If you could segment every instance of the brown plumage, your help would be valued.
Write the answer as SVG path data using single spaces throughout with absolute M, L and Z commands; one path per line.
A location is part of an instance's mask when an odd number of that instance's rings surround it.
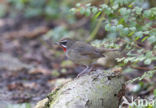
M 89 66 L 97 60 L 97 58 L 104 57 L 104 53 L 108 51 L 115 51 L 117 50 L 109 49 L 99 49 L 94 47 L 89 44 L 82 41 L 77 41 L 69 38 L 65 38 L 61 40 L 58 43 L 64 50 L 68 59 L 69 59 L 75 63 L 77 64 L 81 64 L 87 66 L 87 67 Z

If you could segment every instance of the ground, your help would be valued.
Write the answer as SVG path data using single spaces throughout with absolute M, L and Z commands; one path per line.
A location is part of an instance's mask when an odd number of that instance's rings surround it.
M 45 33 L 46 33 L 50 30 L 54 29 L 58 24 L 52 21 L 47 21 L 40 19 L 27 19 L 18 17 L 13 19 L 5 18 L 0 20 L 0 60 L 0 96 L 0 103 L 5 104 L 29 103 L 34 104 L 38 101 L 46 97 L 48 93 L 60 84 L 70 80 L 75 77 L 76 77 L 77 73 L 83 69 L 78 66 L 68 61 L 60 48 L 54 44 L 53 40 L 45 41 L 43 37 Z M 151 79 L 146 79 L 142 82 L 139 82 L 127 85 L 126 96 L 131 97 L 131 96 L 150 97 L 154 97 L 154 89 L 156 86 L 156 78 Z M 134 78 L 143 74 L 147 70 L 141 69 L 135 69 L 137 70 L 132 70 L 126 73 L 127 80 Z
M 59 54 L 59 56 L 55 54 L 55 50 L 58 50 L 58 52 L 61 52 L 59 48 L 57 46 L 53 46 L 51 41 L 50 44 L 52 45 L 51 47 L 47 46 L 42 43 L 43 38 L 43 34 L 47 32 L 48 30 L 53 28 L 53 26 L 42 20 L 31 19 L 27 20 L 18 18 L 20 19 L 1 19 L 2 25 L 0 31 L 0 57 L 1 55 L 0 62 L 0 89 L 1 87 L 0 94 L 0 100 L 3 104 L 3 102 L 12 103 L 20 103 L 29 102 L 34 103 L 42 99 L 47 96 L 47 95 L 55 86 L 53 82 L 57 79 L 60 78 L 64 78 L 73 77 L 76 75 L 73 71 L 72 73 L 73 68 L 67 66 L 68 72 L 60 73 L 56 71 L 58 71 L 62 69 L 59 64 L 65 58 L 63 54 Z M 53 73 L 52 70 L 57 70 Z M 54 75 L 51 74 L 54 73 Z

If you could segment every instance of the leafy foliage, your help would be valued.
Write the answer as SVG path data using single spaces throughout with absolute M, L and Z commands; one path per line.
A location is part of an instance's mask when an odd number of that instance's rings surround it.
M 156 14 L 156 7 L 150 8 L 146 7 L 142 7 L 138 4 L 144 3 L 143 1 L 139 0 L 111 0 L 110 2 L 102 4 L 98 6 L 95 6 L 90 3 L 86 4 L 82 4 L 78 3 L 75 8 L 71 8 L 71 12 L 75 13 L 79 13 L 87 16 L 91 16 L 92 19 L 96 19 L 96 21 L 98 21 L 96 26 L 91 35 L 88 39 L 90 41 L 94 39 L 99 28 L 102 27 L 108 32 L 107 38 L 104 40 L 115 40 L 119 38 L 126 41 L 126 42 L 131 44 L 130 49 L 135 49 L 135 54 L 133 50 L 126 55 L 129 57 L 117 58 L 119 62 L 123 61 L 125 63 L 123 64 L 131 63 L 137 65 L 137 63 L 142 62 L 146 65 L 152 65 L 153 62 L 156 61 L 156 30 L 155 26 Z M 150 74 L 156 72 L 156 66 L 155 66 L 147 72 L 141 77 L 140 76 L 139 81 L 145 77 L 150 76 L 150 77 L 154 74 Z M 145 44 L 147 43 L 151 45 L 151 50 L 141 47 L 138 46 L 138 43 Z M 103 44 L 103 40 L 101 41 L 97 41 L 93 43 L 98 43 L 97 46 L 100 46 L 100 44 Z M 113 35 L 113 38 L 109 35 Z
M 70 1 L 66 2 L 68 1 L 62 1 L 64 0 L 59 1 L 59 2 L 55 0 L 6 0 L 8 5 L 9 6 L 5 5 L 4 5 L 0 6 L 0 8 L 3 6 L 3 9 L 8 8 L 8 11 L 0 11 L 0 16 L 3 16 L 8 13 L 11 17 L 17 16 L 19 13 L 23 15 L 28 18 L 35 17 L 41 17 L 41 16 L 46 18 L 49 19 L 53 19 L 51 18 L 55 19 L 60 18 L 61 20 L 61 18 L 65 19 L 70 22 L 73 22 L 74 20 L 74 16 L 71 16 L 70 12 L 68 11 L 72 5 L 70 4 L 74 3 Z
M 56 42 L 60 40 L 61 38 L 66 37 L 73 37 L 74 35 L 75 34 L 71 31 L 68 31 L 65 27 L 61 26 L 59 26 L 55 28 L 54 29 L 49 31 L 49 32 L 45 34 L 44 38 L 46 38 L 43 40 L 52 39 L 50 38 L 54 39 L 52 40 Z

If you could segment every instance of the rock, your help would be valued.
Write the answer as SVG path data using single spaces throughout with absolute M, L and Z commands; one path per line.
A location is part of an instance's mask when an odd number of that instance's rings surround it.
M 54 90 L 51 93 L 46 100 L 47 101 L 42 101 L 38 103 L 35 108 L 118 108 L 121 100 L 121 98 L 124 94 L 124 78 L 120 75 L 116 75 L 110 70 L 98 70 L 91 72 L 73 80 Z

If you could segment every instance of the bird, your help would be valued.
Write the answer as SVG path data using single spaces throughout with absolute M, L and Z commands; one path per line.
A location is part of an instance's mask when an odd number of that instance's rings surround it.
M 104 53 L 110 51 L 116 51 L 119 49 L 100 49 L 93 46 L 88 43 L 84 42 L 85 41 L 80 41 L 69 38 L 64 38 L 62 39 L 58 42 L 56 43 L 62 48 L 63 48 L 64 51 L 67 58 L 73 62 L 77 64 L 84 65 L 87 67 L 80 73 L 79 73 L 77 77 L 81 76 L 83 74 L 91 71 L 92 69 L 92 67 L 98 58 L 103 57 L 105 57 Z

